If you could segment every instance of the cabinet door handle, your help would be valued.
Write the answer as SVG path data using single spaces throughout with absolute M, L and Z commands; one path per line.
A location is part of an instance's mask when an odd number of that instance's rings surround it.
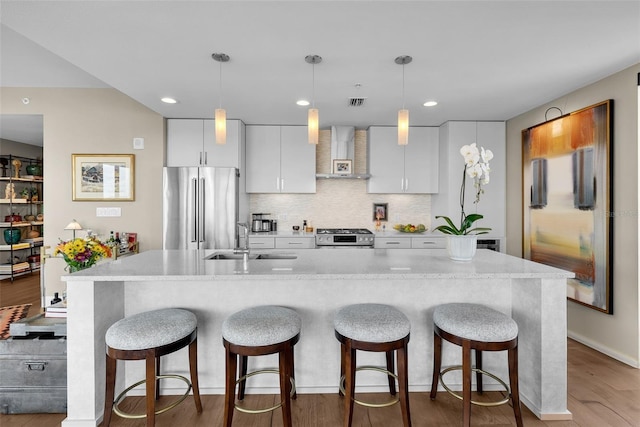
M 281 181 L 280 190 L 280 191 L 284 191 L 284 180 L 283 178 L 279 181 Z
M 384 244 L 389 245 L 398 245 L 401 243 L 398 241 L 390 241 L 392 242 L 387 242 Z
M 404 190 L 407 191 L 408 191 L 409 183 L 407 178 L 405 178 L 405 186 Z
M 278 177 L 276 177 L 276 188 L 279 192 L 280 188 L 280 178 Z
M 288 245 L 302 245 L 302 242 L 288 242 Z
M 199 163 L 197 164 L 202 165 L 203 163 L 203 153 L 202 150 L 199 154 Z
M 205 151 L 204 154 L 204 164 L 207 165 L 208 163 L 208 152 Z

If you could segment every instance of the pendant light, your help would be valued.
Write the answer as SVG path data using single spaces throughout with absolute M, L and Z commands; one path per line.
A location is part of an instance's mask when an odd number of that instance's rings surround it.
M 398 112 L 398 145 L 408 145 L 409 123 L 409 111 L 405 107 L 405 87 L 404 66 L 412 61 L 412 57 L 407 55 L 402 55 L 395 58 L 395 63 L 402 66 L 402 108 Z
M 226 144 L 226 111 L 222 107 L 222 63 L 227 62 L 231 59 L 229 56 L 223 53 L 213 53 L 212 58 L 220 64 L 219 81 L 219 108 L 215 110 L 215 138 L 216 144 Z
M 308 111 L 308 140 L 309 144 L 318 144 L 319 136 L 319 114 L 318 109 L 315 108 L 315 64 L 322 62 L 322 57 L 315 55 L 308 55 L 305 57 L 305 61 L 313 66 L 312 77 L 312 103 L 311 107 Z

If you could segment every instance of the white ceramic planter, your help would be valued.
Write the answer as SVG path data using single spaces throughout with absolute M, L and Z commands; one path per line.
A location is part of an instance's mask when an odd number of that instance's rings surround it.
M 447 235 L 447 248 L 449 256 L 452 260 L 459 261 L 471 261 L 476 253 L 477 243 L 477 235 Z

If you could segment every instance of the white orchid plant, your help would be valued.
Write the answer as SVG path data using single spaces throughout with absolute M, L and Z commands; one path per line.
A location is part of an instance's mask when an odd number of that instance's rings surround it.
M 490 169 L 489 162 L 493 157 L 491 150 L 486 150 L 482 147 L 478 148 L 475 142 L 469 145 L 465 145 L 459 150 L 464 159 L 464 165 L 460 195 L 460 204 L 461 210 L 460 225 L 458 228 L 448 216 L 436 216 L 436 219 L 444 219 L 447 224 L 436 227 L 435 230 L 439 231 L 446 234 L 457 235 L 480 234 L 485 234 L 492 229 L 484 227 L 471 228 L 475 222 L 484 217 L 478 213 L 466 215 L 464 210 L 466 182 L 466 177 L 472 178 L 474 182 L 474 186 L 476 190 L 476 196 L 473 204 L 476 204 L 480 201 L 480 197 L 484 192 L 483 185 L 490 183 Z

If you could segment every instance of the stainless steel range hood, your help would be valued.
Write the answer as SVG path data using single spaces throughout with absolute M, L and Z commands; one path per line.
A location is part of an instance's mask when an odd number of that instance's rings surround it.
M 351 126 L 331 126 L 331 152 L 329 169 L 333 173 L 325 174 L 316 174 L 316 178 L 333 179 L 369 179 L 371 175 L 364 173 L 355 173 L 354 169 L 355 167 L 355 127 Z M 336 173 L 333 168 L 334 160 L 350 160 L 352 165 L 352 169 L 351 173 Z

